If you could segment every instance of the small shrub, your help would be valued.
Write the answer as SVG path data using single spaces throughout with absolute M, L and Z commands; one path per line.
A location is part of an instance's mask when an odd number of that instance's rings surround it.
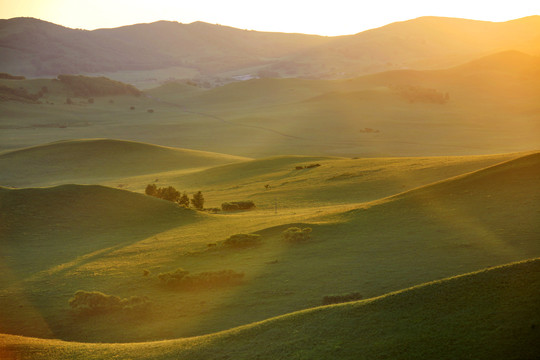
M 320 164 L 316 163 L 317 164 L 312 164 L 305 166 L 306 169 L 313 168 L 321 166 Z
M 227 202 L 222 204 L 222 210 L 225 211 L 245 210 L 249 210 L 254 208 L 256 207 L 253 201 L 239 201 L 235 202 Z
M 152 113 L 155 111 L 152 109 L 148 109 L 147 111 L 148 113 Z
M 226 239 L 223 243 L 223 246 L 234 248 L 245 248 L 257 246 L 261 244 L 261 235 L 257 234 L 235 234 Z
M 221 205 L 223 211 L 235 211 L 240 210 L 240 209 L 238 205 L 239 204 L 227 202 Z
M 309 240 L 311 238 L 310 235 L 312 231 L 312 229 L 311 228 L 307 228 L 301 229 L 298 227 L 291 227 L 287 229 L 282 233 L 282 237 L 287 241 L 290 242 L 301 242 Z
M 301 170 L 305 168 L 302 166 L 297 166 L 296 165 L 295 170 Z
M 134 106 L 130 106 L 130 110 L 135 110 L 135 107 Z
M 97 291 L 87 292 L 79 289 L 69 301 L 70 307 L 82 314 L 97 314 L 133 310 L 138 311 L 147 310 L 150 304 L 150 303 L 147 297 L 134 296 L 129 298 L 120 298 L 113 295 L 108 295 Z
M 189 273 L 190 272 L 180 268 L 174 271 L 175 272 L 162 273 L 158 275 L 159 280 L 164 284 L 168 286 L 174 286 L 180 284 L 185 276 L 189 274 Z
M 322 304 L 325 305 L 335 304 L 353 301 L 360 300 L 363 298 L 361 294 L 356 292 L 355 293 L 351 293 L 343 295 L 332 295 L 323 297 Z

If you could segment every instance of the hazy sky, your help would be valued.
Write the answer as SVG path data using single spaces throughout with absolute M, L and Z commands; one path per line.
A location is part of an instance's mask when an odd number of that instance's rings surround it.
M 531 15 L 540 15 L 540 0 L 430 0 L 426 1 L 414 0 L 372 0 L 368 1 L 356 0 L 268 0 L 262 1 L 250 0 L 113 0 L 0 0 L 0 18 L 4 19 L 21 16 L 35 17 L 72 28 L 92 29 L 166 20 L 190 23 L 197 20 L 251 30 L 282 32 L 296 32 L 326 35 L 340 35 L 356 33 L 397 21 L 405 20 L 427 15 L 454 17 L 494 21 L 504 21 Z

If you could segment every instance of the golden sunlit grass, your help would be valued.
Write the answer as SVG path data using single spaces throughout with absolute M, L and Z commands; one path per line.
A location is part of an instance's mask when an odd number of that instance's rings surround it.
M 377 296 L 417 284 L 498 264 L 536 256 L 540 250 L 537 243 L 538 225 L 534 214 L 538 211 L 538 154 L 477 157 L 365 159 L 331 159 L 296 157 L 273 158 L 218 167 L 198 173 L 203 192 L 212 206 L 220 206 L 213 198 L 230 193 L 228 201 L 253 199 L 254 189 L 263 194 L 254 202 L 262 206 L 254 211 L 203 215 L 176 208 L 174 204 L 143 195 L 108 188 L 72 186 L 47 189 L 3 190 L 3 198 L 13 229 L 8 235 L 14 239 L 4 251 L 18 287 L 4 287 L 2 301 L 4 310 L 24 301 L 25 306 L 3 314 L 2 332 L 85 341 L 144 341 L 204 334 L 319 305 L 325 295 L 359 292 L 365 297 Z M 90 318 L 75 318 L 66 304 L 77 290 L 98 291 L 123 298 L 146 295 L 152 303 L 151 311 L 139 320 L 123 314 L 100 315 Z M 229 270 L 245 274 L 242 285 L 195 291 L 180 291 L 160 287 L 159 275 L 180 268 L 195 273 Z M 261 234 L 261 245 L 255 248 L 241 249 L 212 248 L 207 246 L 239 233 Z M 287 192 L 280 195 L 278 204 L 290 202 L 288 208 L 278 207 L 277 215 L 272 205 L 277 193 L 265 189 L 261 180 L 276 178 L 285 181 L 284 176 L 300 177 Z M 282 239 L 281 232 L 292 226 L 313 228 L 312 240 L 299 244 L 289 244 Z M 341 171 L 351 168 L 362 176 L 341 178 Z M 354 186 L 371 188 L 374 194 L 353 193 Z M 309 165 L 316 160 L 321 167 L 297 170 L 295 164 Z M 312 206 L 303 200 L 295 204 L 295 191 L 310 199 Z M 25 204 L 24 213 L 14 212 L 10 203 Z M 54 249 L 52 256 L 40 257 L 43 248 Z M 369 202 L 364 202 L 408 190 L 399 195 Z M 47 323 L 47 330 L 33 326 L 38 322 Z M 32 197 L 33 202 L 17 200 L 17 196 Z M 514 202 L 521 205 L 511 211 L 507 205 Z M 185 179 L 196 180 L 195 172 Z M 455 175 L 482 168 L 463 176 Z M 233 190 L 235 181 L 243 185 Z M 327 180 L 333 174 L 341 179 Z M 39 310 L 28 312 L 28 306 Z M 437 180 L 434 185 L 421 186 Z M 49 219 L 56 220 L 51 228 Z M 80 205 L 72 204 L 78 198 Z
M 37 359 L 46 358 L 202 359 L 223 358 L 459 358 L 466 354 L 476 358 L 531 358 L 537 351 L 538 260 L 522 261 L 540 256 L 540 154 L 538 149 L 538 58 L 515 52 L 505 52 L 447 70 L 386 72 L 349 80 L 260 79 L 207 90 L 184 84 L 168 84 L 137 97 L 119 96 L 74 99 L 72 106 L 64 103 L 68 94 L 52 80 L 25 80 L 18 83 L 31 91 L 51 85 L 43 104 L 2 103 L 2 148 L 18 150 L 0 152 L 0 267 L 0 334 L 0 353 L 0 357 Z M 219 208 L 223 202 L 253 201 L 257 208 L 247 211 L 198 212 L 142 193 L 149 183 L 205 196 L 205 208 Z M 325 296 L 357 293 L 368 300 L 319 308 Z M 77 311 L 68 304 L 76 293 L 98 302 L 95 311 Z M 226 247 L 225 241 L 238 233 L 257 240 L 257 247 Z M 290 228 L 312 229 L 303 241 L 291 242 L 282 235 Z M 95 139 L 97 133 L 129 140 Z M 132 310 L 140 299 L 145 311 Z M 507 266 L 481 271 L 485 268 L 520 261 Z M 158 146 L 149 143 L 177 145 L 181 148 Z M 205 286 L 184 286 L 183 280 Z M 177 286 L 165 286 L 172 277 Z
M 296 359 L 308 358 L 327 359 L 368 359 L 382 356 L 403 359 L 431 358 L 452 359 L 466 354 L 477 359 L 489 359 L 501 357 L 508 359 L 534 358 L 538 351 L 538 319 L 537 305 L 540 298 L 539 260 L 535 259 L 433 282 L 375 298 L 351 303 L 317 308 L 282 316 L 219 333 L 196 338 L 133 344 L 89 344 L 37 339 L 6 335 L 0 335 L 0 354 L 7 359 L 17 359 L 21 356 L 26 359 L 102 359 L 106 358 L 127 359 L 221 359 L 225 355 L 238 359 L 250 358 L 271 359 L 281 358 Z

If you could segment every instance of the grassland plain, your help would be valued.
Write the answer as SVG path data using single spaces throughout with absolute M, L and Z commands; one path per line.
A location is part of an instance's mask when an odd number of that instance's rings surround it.
M 61 140 L 88 138 L 114 138 L 258 158 L 278 155 L 337 156 L 406 156 L 492 154 L 537 149 L 539 128 L 537 99 L 540 95 L 538 76 L 540 58 L 515 51 L 506 51 L 445 70 L 422 71 L 402 70 L 369 75 L 348 80 L 256 79 L 205 90 L 185 84 L 170 84 L 145 92 L 144 96 L 96 96 L 91 104 L 87 98 L 73 98 L 74 105 L 65 104 L 68 94 L 54 80 L 2 80 L 2 86 L 27 87 L 32 94 L 44 85 L 51 89 L 41 100 L 43 104 L 0 103 L 1 146 L 3 150 L 16 149 Z
M 171 203 L 127 191 L 107 187 L 71 185 L 36 189 L 2 189 L 4 235 L 8 235 L 2 249 L 5 278 L 1 292 L 1 332 L 21 335 L 90 342 L 121 342 L 158 340 L 206 334 L 319 305 L 325 295 L 359 292 L 366 298 L 381 295 L 418 284 L 539 255 L 539 153 L 485 156 L 428 158 L 353 159 L 309 157 L 279 157 L 242 162 L 173 177 L 181 190 L 196 191 L 197 178 L 211 206 L 219 206 L 213 196 L 224 201 L 255 200 L 261 207 L 254 211 L 211 215 L 180 209 Z M 136 295 L 149 297 L 153 305 L 151 312 L 142 317 L 114 314 L 80 317 L 69 310 L 68 300 L 77 290 L 100 291 L 125 298 Z M 242 285 L 194 291 L 174 291 L 160 286 L 157 274 L 183 268 L 193 273 L 230 269 L 246 274 Z M 206 246 L 238 233 L 259 233 L 262 237 L 262 245 L 253 249 L 231 250 Z M 280 235 L 290 225 L 313 228 L 313 240 L 304 244 L 286 244 Z M 274 184 L 267 191 L 263 184 L 277 180 L 290 183 L 290 188 L 280 196 Z M 296 191 L 301 191 L 312 203 L 285 200 Z M 144 181 L 136 177 L 126 183 L 142 191 Z M 272 205 L 276 198 L 288 206 L 275 211 Z M 364 186 L 371 190 L 347 195 L 343 194 Z M 295 169 L 316 162 L 320 167 Z M 157 172 L 161 184 L 170 184 Z
M 450 359 L 463 358 L 486 359 L 535 359 L 540 351 L 538 324 L 540 320 L 537 306 L 540 299 L 540 259 L 534 259 L 431 282 L 374 298 L 343 304 L 320 307 L 293 313 L 210 335 L 186 339 L 130 344 L 89 344 L 40 339 L 0 334 L 0 355 L 7 359 L 172 359 L 286 359 L 414 359 L 425 358 Z

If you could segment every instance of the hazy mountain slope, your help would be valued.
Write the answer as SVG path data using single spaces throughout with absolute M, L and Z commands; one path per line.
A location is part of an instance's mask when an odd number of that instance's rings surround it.
M 208 167 L 226 163 L 242 161 L 248 159 L 227 155 L 207 152 L 164 147 L 142 143 L 128 141 L 101 139 L 88 139 L 84 140 L 63 141 L 7 152 L 0 154 L 0 166 L 3 170 L 0 176 L 0 184 L 7 186 L 25 187 L 30 186 L 43 186 L 78 182 L 88 184 L 117 178 L 163 172 L 173 170 L 184 170 Z
M 3 54 L 0 68 L 4 71 L 32 76 L 47 75 L 56 75 L 60 73 L 85 73 L 156 69 L 178 66 L 195 68 L 204 73 L 264 64 L 271 58 L 283 56 L 327 41 L 325 37 L 296 34 L 266 33 L 243 30 L 198 22 L 190 24 L 162 21 L 149 24 L 140 24 L 111 29 L 102 29 L 91 31 L 70 29 L 32 18 L 15 18 L 0 21 L 0 46 Z
M 540 261 L 536 259 L 480 271 L 425 284 L 369 300 L 312 309 L 283 316 L 216 334 L 197 338 L 134 344 L 83 344 L 4 335 L 0 336 L 0 353 L 7 359 L 17 359 L 21 356 L 26 359 L 105 359 L 113 357 L 120 359 L 221 359 L 225 357 L 233 359 L 257 358 L 262 359 L 286 358 L 291 359 L 368 359 L 379 358 L 410 359 L 427 358 L 450 359 L 470 357 L 477 359 L 533 359 L 540 350 L 538 343 L 538 316 L 537 305 L 540 300 Z
M 430 69 L 443 68 L 459 64 L 474 58 L 503 50 L 518 50 L 540 55 L 540 16 L 537 15 L 500 23 L 453 18 L 433 17 L 424 17 L 391 24 L 354 35 L 337 37 L 330 42 L 290 58 L 289 62 L 275 66 L 291 70 L 302 67 L 306 68 L 305 72 L 331 76 L 350 77 L 357 75 L 401 68 Z
M 131 25 L 119 28 L 88 31 L 71 29 L 30 18 L 17 18 L 0 21 L 0 48 L 3 54 L 0 63 L 2 71 L 30 76 L 55 75 L 62 73 L 88 73 L 175 68 L 184 68 L 203 76 L 220 74 L 232 70 L 242 73 L 250 73 L 265 69 L 278 76 L 293 77 L 298 76 L 340 78 L 392 69 L 411 67 L 419 69 L 430 69 L 451 66 L 494 52 L 513 49 L 536 54 L 540 54 L 539 35 L 539 16 L 532 16 L 502 23 L 435 17 L 425 17 L 392 24 L 350 36 L 326 37 L 298 34 L 270 33 L 243 30 L 198 22 L 189 24 L 161 21 L 156 23 Z

